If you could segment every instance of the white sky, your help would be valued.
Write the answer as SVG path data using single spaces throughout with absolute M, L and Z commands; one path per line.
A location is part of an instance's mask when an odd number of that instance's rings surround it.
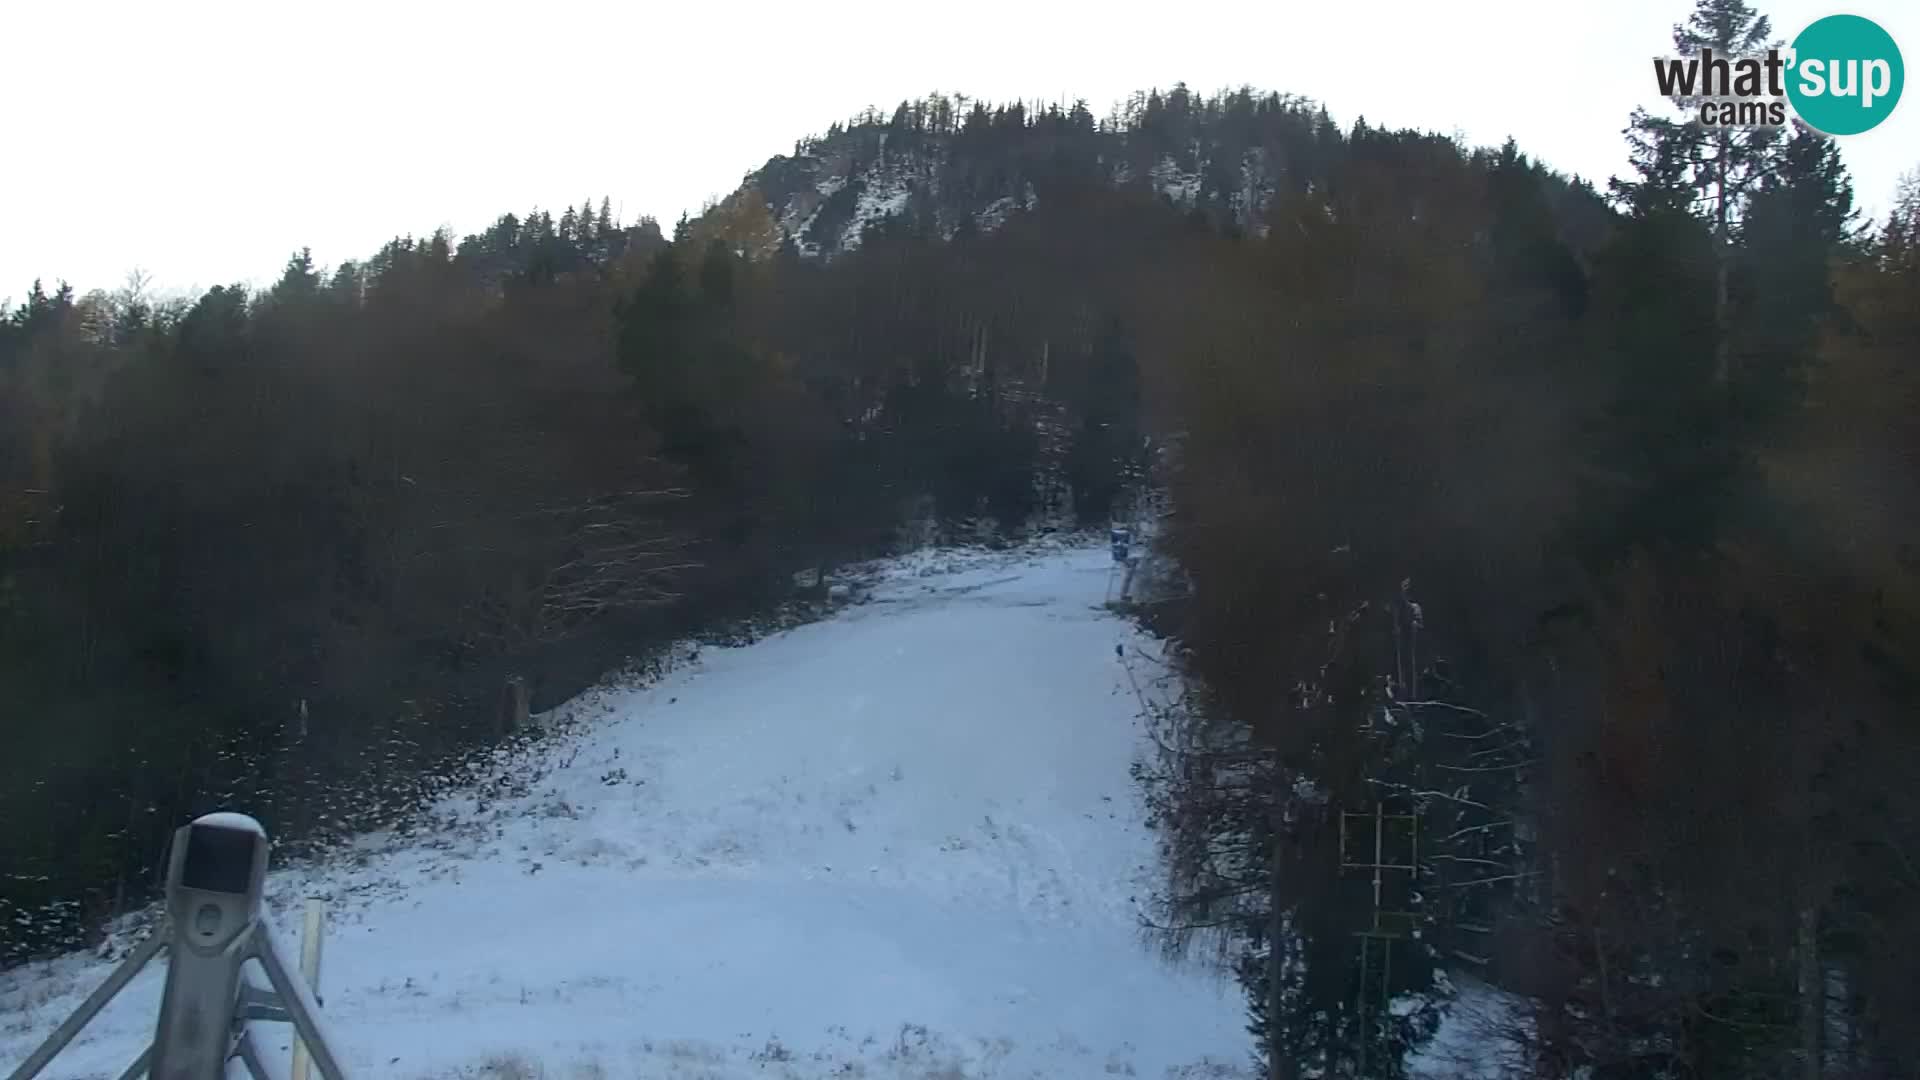
M 863 0 L 656 4 L 639 1 L 458 2 L 65 0 L 8 5 L 0 27 L 0 126 L 1 297 L 20 298 L 34 277 L 111 288 L 137 265 L 168 290 L 274 278 L 289 253 L 306 244 L 325 266 L 368 254 L 394 234 L 476 230 L 499 214 L 611 196 L 627 221 L 647 212 L 666 222 L 735 187 L 744 173 L 833 121 L 938 89 L 994 100 L 1087 98 L 1098 116 L 1133 90 L 1185 81 L 1200 93 L 1243 84 L 1321 99 L 1337 119 L 1456 132 L 1479 144 L 1513 136 L 1538 159 L 1600 181 L 1624 166 L 1619 133 L 1632 106 L 1654 100 L 1650 56 L 1670 51 L 1669 32 L 1692 0 L 1471 0 L 1467 5 L 1395 0 L 1129 5 L 992 0 L 937 5 Z M 1906 100 L 1875 131 L 1841 141 L 1861 202 L 1879 217 L 1901 172 L 1920 165 L 1920 100 Z M 1864 0 L 1849 10 L 1825 0 L 1759 0 L 1783 39 L 1819 16 L 1843 9 L 1878 20 L 1920 63 L 1920 7 L 1907 0 Z

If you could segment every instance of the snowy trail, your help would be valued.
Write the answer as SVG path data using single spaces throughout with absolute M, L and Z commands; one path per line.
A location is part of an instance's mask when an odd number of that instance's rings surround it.
M 367 841 L 361 857 L 276 874 L 269 889 L 284 932 L 302 895 L 329 895 L 333 920 L 325 966 L 326 1009 L 354 1076 L 925 1077 L 1240 1076 L 1249 1054 L 1238 995 L 1215 974 L 1169 968 L 1141 943 L 1135 914 L 1155 857 L 1128 771 L 1142 738 L 1114 648 L 1136 632 L 1100 609 L 1110 563 L 1104 548 L 991 557 L 926 555 L 895 563 L 867 603 L 741 649 L 714 650 L 648 689 L 601 692 L 573 706 L 592 717 L 554 740 L 529 794 L 486 804 L 468 797 L 445 807 L 454 825 L 431 844 Z M 16 1061 L 106 973 L 97 960 L 71 958 L 0 977 L 0 1065 Z M 146 973 L 45 1075 L 116 1076 L 150 1034 L 158 970 Z

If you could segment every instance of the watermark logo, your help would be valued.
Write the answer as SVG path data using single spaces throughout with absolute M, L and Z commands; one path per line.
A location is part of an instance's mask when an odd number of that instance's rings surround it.
M 1856 15 L 1832 15 L 1813 22 L 1794 39 L 1793 48 L 1797 61 L 1794 77 L 1788 80 L 1787 93 L 1796 114 L 1809 126 L 1828 135 L 1851 135 L 1866 132 L 1883 121 L 1899 101 L 1905 80 L 1902 56 L 1891 35 L 1875 22 Z
M 1707 47 L 1696 56 L 1655 58 L 1654 65 L 1659 94 L 1697 112 L 1699 123 L 1710 128 L 1783 127 L 1790 111 L 1810 128 L 1831 136 L 1857 135 L 1878 125 L 1895 109 L 1904 87 L 1904 63 L 1893 37 L 1871 20 L 1855 15 L 1834 15 L 1817 20 L 1802 30 L 1787 50 L 1771 48 L 1756 56 L 1722 56 Z

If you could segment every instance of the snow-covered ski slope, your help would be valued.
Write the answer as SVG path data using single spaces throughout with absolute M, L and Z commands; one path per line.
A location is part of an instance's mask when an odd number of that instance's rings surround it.
M 332 920 L 324 963 L 325 1010 L 355 1077 L 939 1077 L 1222 1077 L 1242 1075 L 1250 1056 L 1240 995 L 1216 974 L 1167 966 L 1141 941 L 1137 919 L 1155 856 L 1128 770 L 1143 738 L 1115 645 L 1136 643 L 1136 631 L 1101 608 L 1111 563 L 1105 547 L 982 555 L 925 554 L 890 563 L 866 602 L 744 648 L 709 650 L 649 688 L 595 692 L 563 710 L 575 716 L 521 767 L 527 790 L 502 798 L 460 797 L 441 809 L 449 823 L 427 843 L 368 837 L 357 854 L 273 875 L 271 916 L 291 943 L 302 896 L 326 896 Z M 103 961 L 79 956 L 0 976 L 0 1065 L 15 1063 L 107 973 Z M 155 964 L 47 1072 L 54 1077 L 115 1077 L 150 1036 L 162 965 Z M 286 1061 L 281 1026 L 257 1025 L 276 1059 Z

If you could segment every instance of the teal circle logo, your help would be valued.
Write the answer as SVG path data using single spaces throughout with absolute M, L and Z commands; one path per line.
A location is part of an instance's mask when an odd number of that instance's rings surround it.
M 1856 15 L 1831 15 L 1811 23 L 1793 41 L 1794 56 L 1786 90 L 1794 110 L 1803 122 L 1826 135 L 1841 136 L 1863 133 L 1881 123 L 1897 105 L 1904 85 L 1904 67 L 1901 54 L 1891 35 L 1873 21 Z

